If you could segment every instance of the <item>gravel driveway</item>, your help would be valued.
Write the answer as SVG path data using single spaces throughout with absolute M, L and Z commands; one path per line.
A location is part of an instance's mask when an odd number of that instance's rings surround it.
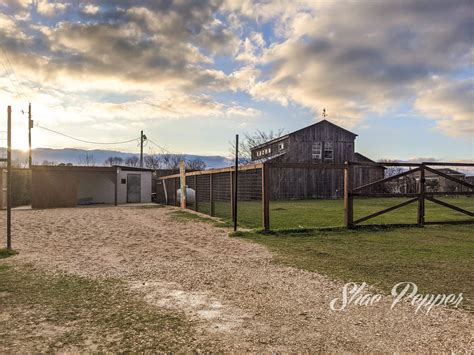
M 14 247 L 21 253 L 14 258 L 15 262 L 31 262 L 52 271 L 63 271 L 89 277 L 118 277 L 149 302 L 159 307 L 182 310 L 197 326 L 197 336 L 211 346 L 211 350 L 288 351 L 448 351 L 470 351 L 473 327 L 472 314 L 459 310 L 437 309 L 428 314 L 416 314 L 410 305 L 402 305 L 391 311 L 388 301 L 369 307 L 353 307 L 343 312 L 330 311 L 329 300 L 340 296 L 343 282 L 331 280 L 326 276 L 276 264 L 272 260 L 272 254 L 262 246 L 227 236 L 227 231 L 206 223 L 177 221 L 170 217 L 171 208 L 102 207 L 98 208 L 85 208 L 17 211 L 13 212 L 14 234 Z

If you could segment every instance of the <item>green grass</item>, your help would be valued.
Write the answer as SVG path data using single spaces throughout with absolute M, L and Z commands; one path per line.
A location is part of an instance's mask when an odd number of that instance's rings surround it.
M 313 228 L 343 226 L 344 211 L 343 200 L 295 200 L 293 201 L 270 201 L 270 229 Z M 417 217 L 417 202 L 362 223 L 365 225 L 382 224 L 399 224 L 416 223 Z M 240 226 L 248 228 L 262 228 L 262 206 L 261 201 L 239 201 L 238 208 L 238 221 Z M 380 198 L 362 199 L 354 199 L 354 220 L 407 200 L 403 198 Z M 426 200 L 426 221 L 463 220 L 470 218 L 466 215 L 433 203 Z M 462 208 L 472 211 L 474 210 L 474 198 L 466 197 L 458 197 L 454 198 L 439 198 L 442 200 Z M 229 222 L 231 218 L 230 208 L 230 202 L 215 202 L 215 216 Z M 199 203 L 198 212 L 209 213 L 210 209 L 208 203 Z
M 0 265 L 0 314 L 3 318 L 0 322 L 0 349 L 18 352 L 18 341 L 30 351 L 37 352 L 54 352 L 65 350 L 97 349 L 97 351 L 168 351 L 188 349 L 194 336 L 185 320 L 184 315 L 171 313 L 147 304 L 142 298 L 130 293 L 122 283 L 112 279 L 94 280 L 81 277 L 61 275 L 53 276 L 31 266 L 12 266 Z
M 1 259 L 16 255 L 18 253 L 15 250 L 11 249 L 4 248 L 0 248 L 0 259 Z
M 451 226 L 428 226 L 424 228 L 412 227 L 397 228 L 381 227 L 361 227 L 355 230 L 342 229 L 284 232 L 238 232 L 234 235 L 266 246 L 275 253 L 277 262 L 307 270 L 319 272 L 344 281 L 365 282 L 374 285 L 387 292 L 398 282 L 407 281 L 416 282 L 421 292 L 442 293 L 463 293 L 465 298 L 464 307 L 473 309 L 474 279 L 472 271 L 472 263 L 474 259 L 474 234 L 471 226 L 449 225 Z

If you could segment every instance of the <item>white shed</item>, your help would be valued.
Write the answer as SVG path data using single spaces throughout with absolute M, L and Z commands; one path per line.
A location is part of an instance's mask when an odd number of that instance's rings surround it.
M 152 178 L 153 170 L 149 169 L 119 166 L 107 167 L 61 166 L 32 166 L 32 208 L 41 208 L 73 207 L 79 205 L 141 203 L 150 203 L 152 199 Z
M 117 196 L 118 204 L 131 203 L 148 203 L 152 202 L 152 178 L 153 170 L 151 169 L 121 166 L 117 166 L 117 177 L 118 181 L 117 188 Z

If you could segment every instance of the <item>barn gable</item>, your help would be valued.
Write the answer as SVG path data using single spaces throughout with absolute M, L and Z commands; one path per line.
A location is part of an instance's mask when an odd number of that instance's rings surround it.
M 353 160 L 354 154 L 354 141 L 357 136 L 355 133 L 349 131 L 326 120 L 323 120 L 314 124 L 273 140 L 257 146 L 252 149 L 252 160 L 266 161 L 275 159 L 282 162 L 322 162 L 341 163 L 347 160 Z

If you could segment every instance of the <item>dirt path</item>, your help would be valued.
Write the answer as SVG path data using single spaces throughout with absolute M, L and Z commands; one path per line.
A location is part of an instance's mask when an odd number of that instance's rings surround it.
M 286 351 L 322 350 L 343 351 L 425 351 L 470 350 L 473 326 L 472 315 L 465 312 L 449 310 L 434 310 L 429 315 L 415 314 L 411 306 L 403 305 L 391 311 L 387 301 L 371 307 L 353 307 L 344 312 L 330 311 L 329 300 L 340 296 L 342 283 L 329 280 L 325 276 L 272 263 L 272 256 L 264 247 L 227 236 L 227 232 L 205 223 L 175 221 L 168 216 L 170 209 L 158 208 L 120 208 L 90 208 L 20 211 L 14 213 L 14 246 L 20 253 L 14 262 L 32 262 L 53 271 L 64 271 L 88 277 L 117 277 L 124 280 L 150 303 L 165 308 L 184 310 L 189 318 L 199 324 L 198 335 L 215 350 Z

